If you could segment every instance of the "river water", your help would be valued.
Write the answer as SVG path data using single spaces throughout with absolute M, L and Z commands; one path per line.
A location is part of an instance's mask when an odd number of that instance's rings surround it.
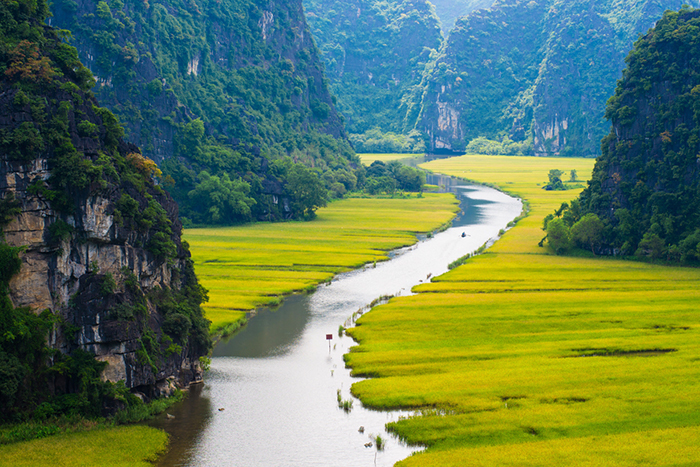
M 390 261 L 339 276 L 329 285 L 320 286 L 313 294 L 289 297 L 277 310 L 261 309 L 238 334 L 216 346 L 205 384 L 194 387 L 185 401 L 168 411 L 174 418 L 163 415 L 151 424 L 167 431 L 171 437 L 171 450 L 158 461 L 160 466 L 232 466 L 247 467 L 334 466 L 351 467 L 390 466 L 421 448 L 407 446 L 385 431 L 384 424 L 411 413 L 367 410 L 350 395 L 350 387 L 356 380 L 344 366 L 343 356 L 355 343 L 348 336 L 339 337 L 338 328 L 353 314 L 382 295 L 409 295 L 411 287 L 447 271 L 448 264 L 494 239 L 503 228 L 521 212 L 521 202 L 487 187 L 464 185 L 448 177 L 429 176 L 428 183 L 444 186 L 458 196 L 462 210 L 449 229 L 408 248 L 397 250 Z M 353 399 L 353 409 L 347 412 L 338 407 L 337 390 L 344 399 Z M 372 435 L 379 435 L 387 442 L 383 451 L 370 446 Z M 327 334 L 334 335 L 330 342 L 326 340 Z

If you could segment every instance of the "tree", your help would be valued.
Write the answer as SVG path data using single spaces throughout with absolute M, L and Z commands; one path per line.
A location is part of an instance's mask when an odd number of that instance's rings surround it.
M 591 251 L 595 254 L 595 247 L 601 244 L 604 225 L 597 215 L 593 213 L 588 213 L 571 227 L 571 237 L 574 242 L 580 246 L 590 247 Z
M 636 256 L 647 256 L 656 259 L 661 258 L 664 252 L 665 242 L 658 234 L 650 232 L 646 232 L 641 240 L 635 253 Z
M 300 216 L 307 218 L 313 218 L 317 209 L 326 205 L 327 191 L 324 186 L 318 175 L 303 165 L 299 164 L 294 164 L 289 170 L 287 177 L 287 191 L 291 199 L 291 208 L 295 217 Z
M 251 216 L 251 208 L 256 202 L 248 196 L 250 189 L 250 185 L 242 179 L 231 180 L 228 174 L 224 173 L 221 177 L 211 175 L 203 170 L 199 175 L 200 182 L 188 195 L 191 201 L 200 207 L 201 216 L 200 221 L 217 224 L 243 222 L 250 220 Z
M 577 176 L 577 172 L 574 168 L 570 173 L 570 182 L 576 182 L 578 181 Z
M 558 191 L 565 190 L 561 177 L 564 173 L 560 170 L 556 169 L 551 169 L 548 174 L 549 182 L 543 189 L 550 190 L 556 190 Z
M 550 246 L 557 254 L 561 254 L 570 248 L 571 244 L 570 233 L 569 229 L 561 218 L 554 218 L 547 223 L 547 239 Z

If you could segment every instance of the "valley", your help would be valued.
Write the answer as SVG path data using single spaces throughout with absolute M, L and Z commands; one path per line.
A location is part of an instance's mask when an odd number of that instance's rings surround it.
M 697 366 L 700 259 L 700 8 L 699 0 L 137 0 L 20 0 L 0 2 L 0 465 L 355 466 L 698 465 L 700 390 Z

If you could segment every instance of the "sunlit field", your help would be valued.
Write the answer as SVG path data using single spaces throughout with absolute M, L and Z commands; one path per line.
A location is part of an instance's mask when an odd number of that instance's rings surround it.
M 426 194 L 404 199 L 347 199 L 335 202 L 320 210 L 316 219 L 310 222 L 264 223 L 233 227 L 190 229 L 185 231 L 185 239 L 189 242 L 199 280 L 209 291 L 209 302 L 205 305 L 206 315 L 215 331 L 230 326 L 244 318 L 247 311 L 259 306 L 279 303 L 281 297 L 293 292 L 313 289 L 317 284 L 330 280 L 335 274 L 352 270 L 367 263 L 385 260 L 387 251 L 416 242 L 416 233 L 433 231 L 450 220 L 458 209 L 456 200 L 452 195 Z
M 140 426 L 132 426 L 119 428 L 94 430 L 86 432 L 58 435 L 43 439 L 9 445 L 0 447 L 0 466 L 24 467 L 29 466 L 76 467 L 81 466 L 140 467 L 152 466 L 157 457 L 167 446 L 168 438 L 166 433 L 157 429 Z
M 363 164 L 368 166 L 372 164 L 372 162 L 377 161 L 386 162 L 408 158 L 420 156 L 421 154 L 394 153 L 388 154 L 383 153 L 379 154 L 374 154 L 366 153 L 364 154 L 358 154 L 362 163 Z
M 571 258 L 554 256 L 536 245 L 544 235 L 541 229 L 543 217 L 579 191 L 546 192 L 537 185 L 546 183 L 549 169 L 576 170 L 582 179 L 590 176 L 593 160 L 468 156 L 423 165 L 431 170 L 495 184 L 530 201 L 531 213 L 484 254 L 469 260 L 466 264 L 415 288 L 419 295 L 395 299 L 363 316 L 351 334 L 362 343 L 346 357 L 354 373 L 377 377 L 354 384 L 353 391 L 365 404 L 376 407 L 406 407 L 425 410 L 424 415 L 390 424 L 392 429 L 408 441 L 429 446 L 428 450 L 399 463 L 403 466 L 573 466 L 700 465 L 700 321 L 700 271 L 604 258 Z

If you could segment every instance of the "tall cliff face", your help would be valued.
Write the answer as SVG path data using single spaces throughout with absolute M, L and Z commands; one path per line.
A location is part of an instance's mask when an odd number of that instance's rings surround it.
M 95 92 L 101 103 L 112 110 L 125 125 L 128 139 L 138 145 L 174 179 L 174 194 L 185 216 L 194 217 L 213 206 L 203 206 L 189 198 L 188 193 L 209 179 L 201 173 L 240 182 L 238 192 L 249 199 L 250 208 L 237 221 L 284 216 L 270 200 L 281 195 L 285 180 L 268 170 L 270 162 L 285 156 L 323 171 L 350 165 L 355 159 L 323 74 L 323 68 L 306 21 L 300 0 L 193 0 L 121 1 L 58 0 L 52 4 L 53 16 L 49 24 L 70 30 L 81 60 L 96 76 L 98 83 Z
M 489 8 L 494 2 L 494 0 L 429 0 L 434 6 L 441 23 L 442 29 L 446 35 L 454 28 L 455 24 L 458 19 L 471 13 L 476 10 Z
M 354 134 L 363 134 L 375 128 L 383 132 L 406 133 L 413 128 L 406 125 L 407 112 L 415 120 L 419 109 L 421 90 L 419 86 L 426 65 L 429 61 L 431 53 L 438 49 L 442 40 L 438 19 L 431 5 L 425 0 L 411 0 L 388 2 L 372 0 L 331 1 L 305 0 L 304 4 L 312 31 L 319 45 L 334 94 L 338 97 L 338 105 L 346 120 L 348 131 Z
M 79 62 L 75 49 L 63 43 L 55 30 L 42 25 L 44 3 L 21 2 L 2 5 L 3 31 L 0 56 L 0 196 L 4 205 L 17 204 L 3 230 L 6 244 L 22 248 L 20 272 L 10 281 L 9 294 L 13 307 L 28 307 L 37 313 L 48 309 L 56 325 L 50 335 L 48 344 L 62 355 L 71 355 L 77 350 L 87 351 L 108 364 L 102 378 L 113 382 L 124 381 L 127 388 L 140 388 L 151 393 L 167 392 L 173 384 L 185 386 L 202 378 L 199 358 L 209 350 L 208 325 L 199 306 L 204 294 L 198 285 L 186 245 L 181 240 L 177 206 L 153 178 L 158 172 L 154 163 L 141 155 L 138 148 L 122 140 L 123 130 L 112 113 L 100 107 L 90 91 L 92 76 Z M 63 370 L 57 370 L 51 386 L 56 394 L 70 391 L 74 384 Z
M 599 141 L 608 129 L 603 115 L 605 104 L 624 65 L 623 58 L 638 35 L 654 25 L 666 8 L 678 8 L 685 2 L 673 0 L 655 1 L 645 0 L 603 1 L 581 0 L 572 1 L 552 0 L 497 0 L 490 9 L 477 11 L 459 21 L 447 40 L 427 85 L 423 108 L 417 127 L 428 135 L 430 150 L 463 150 L 469 141 L 479 136 L 500 139 L 506 136 L 515 141 L 528 142 L 534 155 L 593 156 L 599 154 Z
M 607 224 L 603 250 L 695 263 L 700 261 L 700 152 L 700 74 L 696 65 L 700 57 L 699 38 L 700 10 L 681 10 L 681 12 L 666 12 L 655 28 L 637 42 L 627 58 L 627 67 L 613 97 L 609 100 L 606 115 L 612 122 L 612 131 L 602 141 L 603 154 L 597 161 L 589 187 L 582 193 L 580 201 L 584 212 L 593 212 Z

